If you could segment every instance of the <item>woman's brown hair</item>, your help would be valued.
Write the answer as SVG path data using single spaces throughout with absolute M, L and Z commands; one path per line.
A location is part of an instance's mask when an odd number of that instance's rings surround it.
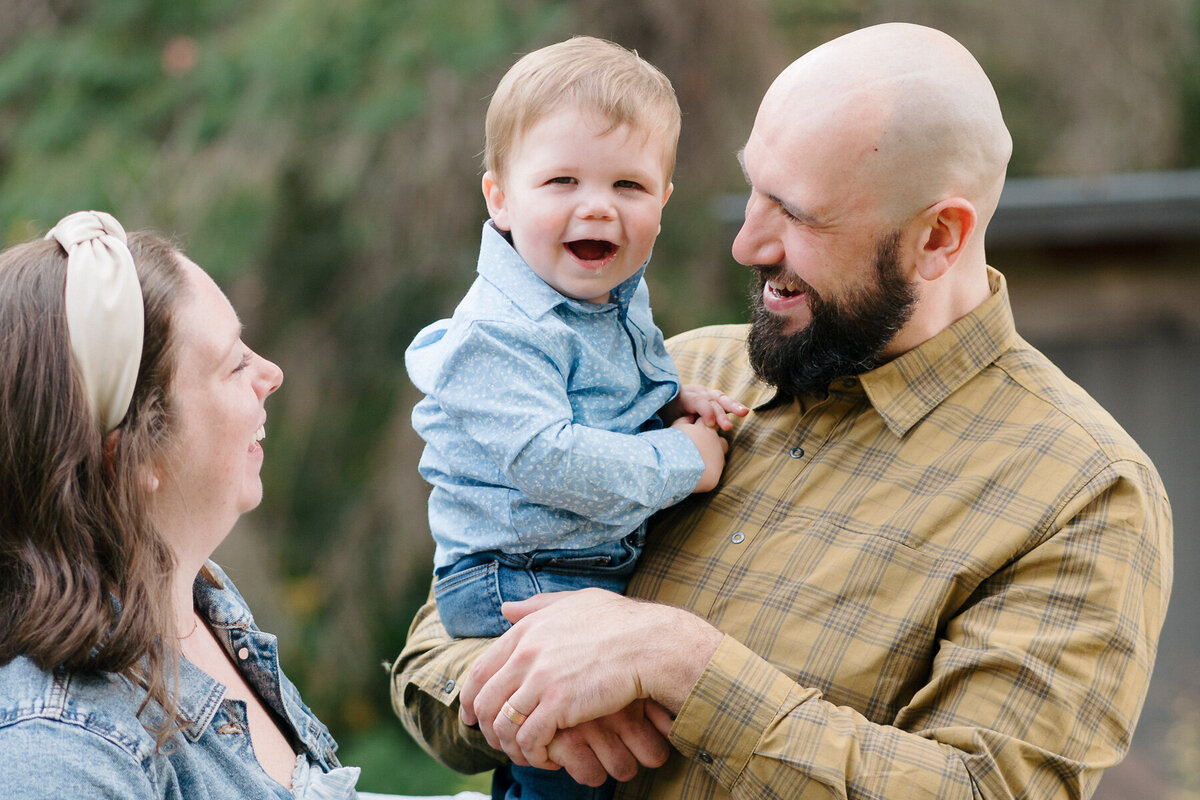
M 188 289 L 173 243 L 155 234 L 135 233 L 128 238 L 142 288 L 145 310 L 144 345 L 131 405 L 121 424 L 107 436 L 92 412 L 71 357 L 64 307 L 66 254 L 56 241 L 29 242 L 0 253 L 0 498 L 0 665 L 22 655 L 47 671 L 113 673 L 144 687 L 148 697 L 139 714 L 153 701 L 165 711 L 165 718 L 148 725 L 162 743 L 175 727 L 178 709 L 171 695 L 178 664 L 174 638 L 177 634 L 169 594 L 174 559 L 149 514 L 150 463 L 165 447 L 175 426 L 168 392 L 175 369 L 172 323 L 175 309 Z

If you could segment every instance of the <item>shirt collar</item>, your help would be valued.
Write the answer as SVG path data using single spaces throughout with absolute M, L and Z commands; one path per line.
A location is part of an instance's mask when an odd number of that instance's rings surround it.
M 1015 328 L 1005 280 L 1000 272 L 988 266 L 988 280 L 992 296 L 974 310 L 948 328 L 907 353 L 859 377 L 869 400 L 895 436 L 903 436 L 929 412 L 1019 341 Z
M 212 721 L 226 695 L 227 687 L 184 658 L 179 661 L 178 683 L 174 694 L 180 717 L 186 723 L 181 730 L 189 741 L 195 742 L 199 740 Z
M 506 235 L 495 226 L 493 221 L 489 220 L 484 224 L 477 270 L 479 275 L 492 284 L 533 320 L 539 318 L 560 305 L 567 305 L 581 313 L 596 313 L 606 311 L 616 304 L 623 318 L 626 312 L 646 269 L 646 263 L 633 275 L 613 290 L 613 303 L 596 304 L 569 298 L 561 294 L 539 277 L 516 251 Z
M 197 741 L 208 727 L 226 695 L 227 687 L 184 658 L 180 658 L 178 683 L 173 694 L 180 716 L 185 723 L 182 732 L 191 741 Z M 223 587 L 214 585 L 202 574 L 197 576 L 193 584 L 193 599 L 199 613 L 211 623 L 226 625 L 253 625 L 253 619 L 247 607 Z M 220 582 L 224 582 L 228 579 L 211 560 L 207 565 Z

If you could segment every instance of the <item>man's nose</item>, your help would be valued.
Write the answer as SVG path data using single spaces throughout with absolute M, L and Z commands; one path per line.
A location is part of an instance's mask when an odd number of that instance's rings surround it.
M 783 260 L 783 247 L 775 225 L 769 217 L 766 204 L 753 192 L 747 202 L 744 221 L 733 243 L 732 254 L 735 260 L 746 266 L 775 264 Z

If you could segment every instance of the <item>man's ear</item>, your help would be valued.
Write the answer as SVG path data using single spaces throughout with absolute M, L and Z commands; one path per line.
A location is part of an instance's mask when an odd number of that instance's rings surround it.
M 506 231 L 511 229 L 507 216 L 507 210 L 504 191 L 495 175 L 490 171 L 486 171 L 482 179 L 482 190 L 490 216 L 498 228 Z
M 931 281 L 940 278 L 954 265 L 963 252 L 977 224 L 977 211 L 969 201 L 959 196 L 945 199 L 925 210 L 915 222 L 919 232 L 915 257 L 917 269 L 922 278 Z

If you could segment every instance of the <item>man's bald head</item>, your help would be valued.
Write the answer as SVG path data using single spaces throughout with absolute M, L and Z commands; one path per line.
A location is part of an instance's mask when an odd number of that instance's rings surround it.
M 949 195 L 965 198 L 975 206 L 981 228 L 987 225 L 999 197 L 1012 143 L 1004 123 L 994 89 L 979 64 L 961 44 L 940 31 L 912 24 L 890 23 L 856 31 L 819 46 L 790 65 L 774 82 L 764 99 L 756 126 L 766 123 L 777 136 L 799 141 L 806 152 L 796 156 L 840 159 L 846 176 L 857 190 L 873 191 L 881 203 L 880 212 L 897 224 Z

